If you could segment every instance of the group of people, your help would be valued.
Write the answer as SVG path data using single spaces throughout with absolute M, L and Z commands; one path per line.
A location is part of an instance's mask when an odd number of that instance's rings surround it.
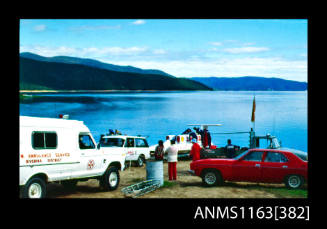
M 201 137 L 201 141 L 204 148 L 210 148 L 211 146 L 211 137 L 210 133 L 207 128 L 202 129 L 195 127 L 193 128 L 196 131 L 194 132 L 189 128 L 185 130 L 182 134 L 188 134 L 191 140 L 192 139 L 197 139 L 197 135 L 195 134 L 199 134 Z
M 158 144 L 155 149 L 154 156 L 155 156 L 155 160 L 162 160 L 164 159 L 164 155 L 167 154 L 168 170 L 169 181 L 170 180 L 176 180 L 177 178 L 177 169 L 176 169 L 178 158 L 178 149 L 175 143 L 175 139 L 171 140 L 170 141 L 171 145 L 165 150 L 164 145 L 162 140 L 159 140 Z M 194 161 L 201 159 L 200 153 L 201 151 L 201 147 L 197 142 L 197 138 L 192 138 L 191 143 L 192 141 L 192 147 L 190 152 L 190 156 L 193 162 Z M 227 144 L 225 147 L 227 153 L 227 157 L 232 159 L 235 155 L 235 146 L 231 143 L 231 139 L 227 139 Z
M 159 140 L 158 144 L 155 149 L 154 156 L 155 156 L 155 160 L 163 160 L 165 154 L 167 154 L 168 170 L 169 181 L 170 180 L 176 180 L 177 178 L 177 171 L 176 166 L 177 168 L 178 154 L 178 149 L 175 143 L 175 139 L 170 141 L 171 145 L 165 150 L 164 148 L 163 141 Z M 192 144 L 193 144 L 190 152 L 190 156 L 191 156 L 193 161 L 201 159 L 200 158 L 200 152 L 201 148 L 199 144 L 198 145 L 197 140 L 196 138 L 192 138 Z
M 163 141 L 159 139 L 158 146 L 156 146 L 154 156 L 155 156 L 155 160 L 163 160 L 165 154 L 167 154 L 168 169 L 169 179 L 170 180 L 176 180 L 177 176 L 177 172 L 176 168 L 178 153 L 178 149 L 175 144 L 175 140 L 171 140 L 171 145 L 165 150 L 164 148 Z

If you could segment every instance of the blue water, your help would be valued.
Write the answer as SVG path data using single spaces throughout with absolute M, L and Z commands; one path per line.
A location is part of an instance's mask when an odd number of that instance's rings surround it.
M 210 128 L 213 142 L 220 147 L 225 145 L 228 138 L 232 138 L 232 143 L 241 146 L 248 146 L 249 140 L 249 134 L 225 135 L 215 134 L 228 132 L 249 131 L 253 125 L 250 120 L 251 116 L 253 98 L 255 94 L 256 102 L 256 118 L 255 127 L 256 135 L 264 135 L 269 133 L 278 137 L 282 142 L 282 146 L 307 151 L 307 92 L 279 92 L 271 91 L 259 92 L 209 91 L 207 92 L 160 92 L 138 93 L 107 93 L 95 94 L 91 93 L 69 94 L 64 93 L 56 94 L 42 94 L 42 99 L 25 101 L 20 103 L 20 115 L 42 117 L 57 117 L 61 113 L 70 115 L 70 119 L 82 120 L 88 126 L 94 137 L 98 141 L 101 134 L 107 133 L 109 129 L 119 129 L 123 134 L 148 136 L 148 141 L 150 145 L 156 144 L 159 139 L 164 140 L 166 135 L 173 134 L 180 134 L 187 128 L 187 124 L 201 123 L 206 124 L 219 123 L 223 126 Z

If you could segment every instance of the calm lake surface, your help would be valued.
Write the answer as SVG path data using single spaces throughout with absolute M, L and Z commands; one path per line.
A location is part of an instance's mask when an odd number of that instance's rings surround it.
M 88 126 L 96 141 L 98 141 L 101 134 L 107 133 L 109 129 L 117 129 L 124 134 L 148 136 L 148 141 L 150 145 L 156 144 L 159 139 L 165 140 L 165 136 L 171 134 L 180 134 L 187 128 L 187 124 L 201 123 L 206 124 L 214 124 L 219 123 L 223 126 L 209 128 L 213 143 L 219 147 L 225 146 L 228 138 L 232 139 L 232 143 L 241 146 L 249 146 L 249 134 L 229 134 L 222 135 L 217 133 L 249 131 L 252 126 L 251 119 L 252 104 L 254 95 L 256 99 L 256 118 L 255 127 L 256 135 L 264 135 L 268 133 L 278 137 L 282 142 L 283 147 L 295 148 L 307 152 L 307 91 L 301 92 L 286 92 L 266 91 L 262 92 L 230 91 L 209 91 L 207 92 L 164 92 L 132 93 L 81 93 L 77 94 L 63 93 L 41 93 L 42 97 L 35 99 L 28 99 L 20 103 L 19 108 L 20 115 L 40 117 L 56 117 L 60 114 L 69 114 L 70 119 L 82 120 Z

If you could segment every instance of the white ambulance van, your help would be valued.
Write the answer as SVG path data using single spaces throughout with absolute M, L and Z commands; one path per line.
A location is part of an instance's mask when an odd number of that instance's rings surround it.
M 78 181 L 85 181 L 92 178 L 100 180 L 100 186 L 107 190 L 114 190 L 118 187 L 120 179 L 119 174 L 119 170 L 125 169 L 125 156 L 107 154 L 103 151 L 97 149 L 95 141 L 88 128 L 82 121 L 57 118 L 44 118 L 20 116 L 19 143 L 20 141 L 19 152 L 19 157 L 20 161 L 19 168 L 19 172 L 21 192 L 23 198 L 42 198 L 46 196 L 46 184 L 52 182 L 58 182 L 69 187 L 74 187 Z

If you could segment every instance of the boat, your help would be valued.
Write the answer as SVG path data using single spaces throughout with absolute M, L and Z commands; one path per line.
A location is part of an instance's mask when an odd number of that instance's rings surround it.
M 199 147 L 204 148 L 202 142 L 202 134 L 204 130 L 208 130 L 209 132 L 209 127 L 215 127 L 223 125 L 221 124 L 187 124 L 187 126 L 192 127 L 194 128 L 190 129 L 192 128 L 187 128 L 182 134 L 176 135 L 168 135 L 167 134 L 166 139 L 163 143 L 165 149 L 167 149 L 171 144 L 171 140 L 175 140 L 176 147 L 178 148 L 178 157 L 180 158 L 189 157 L 189 153 L 192 147 L 192 138 L 196 136 L 197 140 L 197 143 L 201 146 Z M 156 147 L 158 144 L 157 144 L 150 146 L 150 155 L 154 157 L 154 152 Z M 211 141 L 211 149 L 215 149 L 216 148 L 215 144 Z M 191 130 L 193 129 L 194 131 Z

